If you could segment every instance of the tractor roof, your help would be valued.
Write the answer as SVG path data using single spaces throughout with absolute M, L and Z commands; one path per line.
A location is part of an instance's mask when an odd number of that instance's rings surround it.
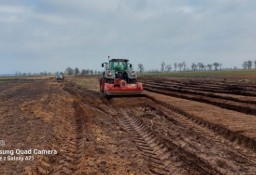
M 130 60 L 126 59 L 112 59 L 108 61 L 118 61 L 116 62 L 123 61 L 128 62 Z

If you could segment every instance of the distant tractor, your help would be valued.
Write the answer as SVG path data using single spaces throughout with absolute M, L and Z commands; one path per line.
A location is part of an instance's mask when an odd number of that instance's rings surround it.
M 56 73 L 56 80 L 59 81 L 63 81 L 64 79 L 64 78 L 63 74 L 58 73 L 57 75 Z
M 108 62 L 102 63 L 102 67 L 105 67 L 105 71 L 103 73 L 101 78 L 100 79 L 100 90 L 104 95 L 108 97 L 111 96 L 119 96 L 138 95 L 142 95 L 144 90 L 143 87 L 142 83 L 138 82 L 137 81 L 137 75 L 135 71 L 133 71 L 132 64 L 130 64 L 128 59 L 112 59 Z

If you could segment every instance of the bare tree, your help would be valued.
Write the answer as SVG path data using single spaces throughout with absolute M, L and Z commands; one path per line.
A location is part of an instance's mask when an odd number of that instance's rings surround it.
M 192 63 L 191 67 L 193 71 L 196 71 L 197 69 L 197 64 L 193 63 Z
M 171 71 L 172 67 L 171 65 L 166 65 L 165 69 L 169 72 Z
M 252 61 L 251 60 L 247 61 L 248 63 L 248 69 L 251 69 L 252 67 Z
M 81 70 L 81 75 L 86 75 L 86 70 L 84 69 Z
M 214 64 L 213 62 L 213 64 L 215 71 L 217 71 L 219 66 L 220 66 L 220 63 L 215 62 Z
M 207 64 L 207 66 L 210 72 L 212 70 L 212 66 L 214 65 L 211 64 Z
M 164 72 L 165 64 L 165 62 L 162 62 L 161 65 L 161 72 Z
M 222 70 L 222 65 L 224 64 L 220 63 L 219 64 L 220 69 L 219 67 L 220 71 Z
M 182 63 L 178 63 L 179 70 L 181 71 L 181 70 L 183 66 L 183 64 Z
M 204 64 L 199 62 L 198 65 L 199 70 L 203 71 L 205 67 L 205 65 Z
M 67 67 L 65 71 L 66 74 L 69 75 L 73 75 L 74 74 L 74 70 L 70 67 Z
M 139 62 L 138 67 L 140 73 L 144 72 L 144 67 L 142 63 L 140 63 Z
M 80 72 L 79 68 L 76 67 L 74 70 L 75 75 L 78 75 Z
M 175 61 L 174 66 L 176 72 L 177 69 L 177 63 Z
M 246 61 L 244 61 L 242 65 L 243 67 L 243 69 L 247 69 L 248 67 L 248 62 Z
M 183 60 L 182 64 L 184 72 L 186 68 L 186 64 Z
M 254 63 L 250 60 L 246 61 L 244 61 L 242 65 L 244 69 L 251 69 L 253 64 Z

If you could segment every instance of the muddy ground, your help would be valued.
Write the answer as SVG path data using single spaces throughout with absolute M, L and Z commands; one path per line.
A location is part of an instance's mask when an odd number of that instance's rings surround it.
M 220 79 L 160 79 L 144 78 L 143 81 L 147 90 L 144 97 L 124 97 L 105 99 L 97 90 L 97 78 L 81 77 L 77 78 L 70 78 L 62 82 L 57 82 L 51 78 L 15 79 L 0 79 L 0 141 L 0 174 L 98 174 L 134 175 L 153 174 L 256 174 L 256 121 L 255 114 L 256 104 L 255 85 L 253 81 L 247 81 Z M 48 150 L 48 154 L 40 154 L 37 150 Z M 32 150 L 32 154 L 23 151 L 23 155 L 20 150 Z M 19 151 L 11 156 L 10 150 Z

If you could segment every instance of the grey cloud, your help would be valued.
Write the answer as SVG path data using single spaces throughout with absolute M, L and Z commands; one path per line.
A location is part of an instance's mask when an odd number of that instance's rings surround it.
M 245 59 L 255 58 L 256 24 L 254 7 L 256 2 L 247 0 L 231 0 L 201 1 L 138 0 L 123 1 L 113 0 L 106 1 L 96 0 L 79 1 L 59 0 L 20 1 L 16 0 L 14 4 L 9 1 L 0 1 L 0 26 L 0 38 L 0 57 L 1 65 L 0 73 L 13 73 L 16 69 L 27 72 L 40 71 L 53 71 L 62 70 L 69 66 L 76 66 L 84 68 L 100 69 L 100 63 L 106 60 L 107 55 L 115 57 L 128 57 L 136 64 L 140 62 L 144 63 L 147 69 L 159 68 L 162 60 L 168 63 L 183 61 L 190 63 L 194 61 L 202 61 L 206 63 L 217 61 L 222 62 L 226 66 L 240 66 Z

